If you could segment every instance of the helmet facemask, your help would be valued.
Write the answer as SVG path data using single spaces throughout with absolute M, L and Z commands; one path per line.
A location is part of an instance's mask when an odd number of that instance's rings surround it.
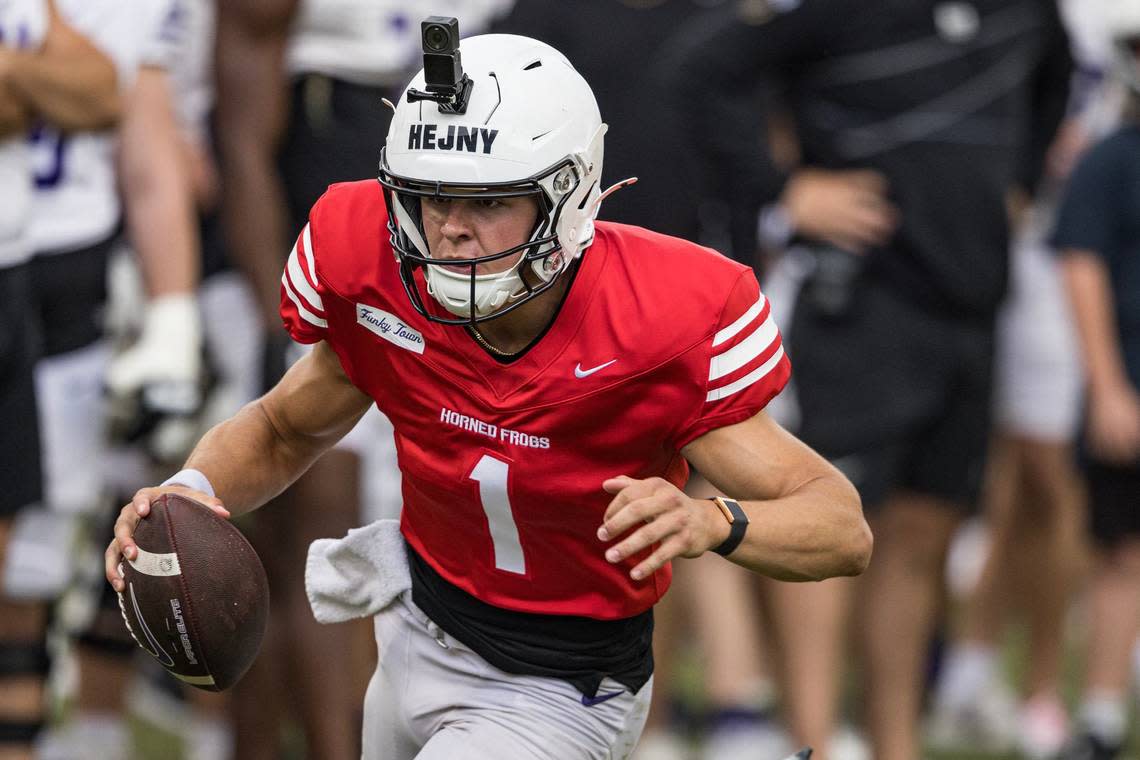
M 380 177 L 388 210 L 388 228 L 404 288 L 415 309 L 430 320 L 446 324 L 473 324 L 504 315 L 549 289 L 589 240 L 580 240 L 572 255 L 566 255 L 559 232 L 568 206 L 581 213 L 598 195 L 596 179 L 590 188 L 582 188 L 583 177 L 589 173 L 577 157 L 570 157 L 526 180 L 481 185 L 429 182 L 398 176 L 382 168 Z M 523 197 L 532 196 L 537 200 L 538 216 L 529 238 L 512 248 L 466 260 L 433 258 L 427 241 L 420 202 L 425 198 L 464 200 Z M 478 266 L 523 254 L 513 266 L 499 273 L 478 274 Z M 441 316 L 427 307 L 424 291 L 455 317 Z M 416 269 L 423 269 L 422 281 L 416 278 Z

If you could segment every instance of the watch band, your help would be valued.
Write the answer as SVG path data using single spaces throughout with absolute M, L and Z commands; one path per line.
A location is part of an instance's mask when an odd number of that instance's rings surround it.
M 723 556 L 727 556 L 737 548 L 743 539 L 749 522 L 747 515 L 737 501 L 724 497 L 717 496 L 710 498 L 721 511 L 730 525 L 730 532 L 727 538 L 720 544 L 710 550 Z

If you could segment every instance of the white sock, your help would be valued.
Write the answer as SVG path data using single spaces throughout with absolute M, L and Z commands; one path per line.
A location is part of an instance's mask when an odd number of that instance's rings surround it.
M 103 488 L 104 458 L 106 447 L 106 404 L 104 392 L 104 379 L 110 355 L 109 344 L 101 340 L 80 349 L 40 360 L 34 370 L 39 413 L 45 504 L 54 510 L 70 513 L 92 514 L 103 506 L 99 498 Z
M 1128 716 L 1127 702 L 1122 695 L 1104 691 L 1092 691 L 1083 699 L 1078 714 L 1079 723 L 1097 739 L 1106 744 L 1114 746 L 1123 742 L 1127 728 Z
M 64 733 L 75 746 L 71 746 L 71 751 L 80 752 L 79 757 L 105 756 L 109 758 L 125 758 L 129 753 L 132 739 L 129 728 L 123 717 L 115 713 L 89 710 L 75 711 L 63 725 Z
M 183 736 L 185 760 L 228 760 L 233 757 L 234 743 L 233 731 L 229 722 L 222 719 L 196 716 L 189 722 L 192 729 Z
M 997 663 L 997 649 L 990 645 L 967 643 L 952 646 L 946 658 L 943 672 L 938 684 L 936 698 L 939 705 L 950 709 L 961 708 L 973 701 L 994 675 Z

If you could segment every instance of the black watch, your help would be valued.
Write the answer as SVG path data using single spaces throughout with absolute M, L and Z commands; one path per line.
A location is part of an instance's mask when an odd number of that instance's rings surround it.
M 723 556 L 728 556 L 737 548 L 743 539 L 749 522 L 747 515 L 737 501 L 726 497 L 715 496 L 710 498 L 720 510 L 730 525 L 730 532 L 727 538 L 720 544 L 710 550 Z

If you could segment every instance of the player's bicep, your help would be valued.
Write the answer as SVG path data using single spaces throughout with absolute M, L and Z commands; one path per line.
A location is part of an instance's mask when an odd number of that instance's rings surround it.
M 290 446 L 305 449 L 330 447 L 351 430 L 373 402 L 371 398 L 354 386 L 345 373 L 338 356 L 327 342 L 321 341 L 287 371 L 281 381 L 261 399 L 260 404 L 276 431 Z
M 682 454 L 695 468 L 718 489 L 738 499 L 773 499 L 788 495 L 810 480 L 837 475 L 837 471 L 817 453 L 774 421 L 766 412 L 762 411 L 742 422 L 710 430 L 683 447 Z

